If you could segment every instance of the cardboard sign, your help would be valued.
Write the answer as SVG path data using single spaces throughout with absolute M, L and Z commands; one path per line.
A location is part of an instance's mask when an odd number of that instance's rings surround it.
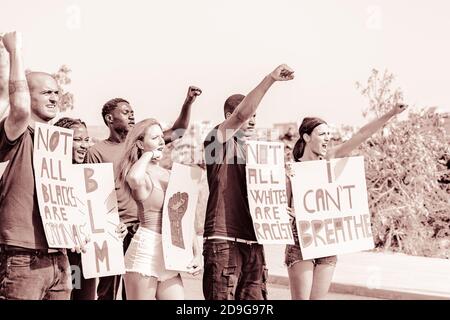
M 199 185 L 202 175 L 202 170 L 198 167 L 188 166 L 176 163 L 173 163 L 170 179 L 166 192 L 163 211 L 162 224 L 162 240 L 165 266 L 167 270 L 188 271 L 187 267 L 193 258 L 193 241 L 196 236 L 194 230 L 194 222 L 197 202 L 199 191 Z
M 275 142 L 249 141 L 247 143 L 246 172 L 248 201 L 254 229 L 259 244 L 294 244 L 294 240 L 288 213 L 286 208 L 288 204 L 286 192 L 286 181 L 284 163 L 284 144 Z
M 291 165 L 295 175 L 291 178 L 296 219 L 296 224 L 303 258 L 308 259 L 372 249 L 374 245 L 371 228 L 370 215 L 368 205 L 366 184 L 363 157 L 350 157 L 339 159 L 298 162 Z
M 113 167 L 112 163 L 102 163 L 98 164 L 87 164 L 73 165 L 79 177 L 83 177 L 83 190 L 86 194 L 86 205 L 89 218 L 88 223 L 91 234 L 91 240 L 86 247 L 86 253 L 82 253 L 82 258 L 83 274 L 85 279 L 121 274 L 125 273 L 123 246 L 123 242 L 118 236 L 116 230 L 120 222 L 115 189 Z
M 82 181 L 73 176 L 72 163 L 72 149 L 73 131 L 71 130 L 36 122 L 34 140 L 34 150 L 33 161 L 35 176 L 35 183 L 40 213 L 43 224 L 46 237 L 49 247 L 54 248 L 72 248 L 83 242 L 87 235 L 87 212 L 80 211 L 79 204 L 83 202 L 75 191 L 75 184 Z
M 7 162 L 0 162 L 0 180 L 3 174 L 6 169 L 7 165 L 8 165 L 9 161 L 5 161 Z

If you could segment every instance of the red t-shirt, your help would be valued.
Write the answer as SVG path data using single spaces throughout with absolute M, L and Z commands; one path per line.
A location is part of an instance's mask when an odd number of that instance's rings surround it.
M 118 175 L 117 166 L 120 162 L 122 158 L 125 144 L 123 143 L 113 143 L 103 140 L 89 148 L 86 158 L 86 163 L 113 163 L 114 171 L 114 177 L 116 181 Z M 138 208 L 136 203 L 129 193 L 128 193 L 116 182 L 116 193 L 118 204 L 118 210 L 121 221 L 126 224 L 134 223 L 138 222 Z
M 222 144 L 217 141 L 218 127 L 217 125 L 208 135 L 204 142 L 208 183 L 210 192 L 207 205 L 204 230 L 204 236 L 222 236 L 235 237 L 247 240 L 255 241 L 256 237 L 250 213 L 247 194 L 245 148 L 243 141 L 236 136 Z
M 19 138 L 14 141 L 9 141 L 6 135 L 4 127 L 6 118 L 0 122 L 0 162 L 10 160 L 0 180 L 0 244 L 4 244 L 18 246 L 33 249 L 47 249 L 48 245 L 46 239 L 41 218 L 39 213 L 39 209 L 35 186 L 33 163 L 33 145 L 34 129 L 29 126 Z

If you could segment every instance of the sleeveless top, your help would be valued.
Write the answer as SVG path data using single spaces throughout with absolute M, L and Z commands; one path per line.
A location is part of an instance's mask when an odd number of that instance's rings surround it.
M 150 179 L 152 183 L 152 189 L 150 195 L 143 201 L 136 201 L 138 209 L 138 215 L 140 226 L 149 229 L 158 233 L 161 233 L 162 225 L 162 215 L 165 195 L 167 188 L 169 175 L 162 177 L 152 177 L 152 174 L 147 172 L 147 174 Z

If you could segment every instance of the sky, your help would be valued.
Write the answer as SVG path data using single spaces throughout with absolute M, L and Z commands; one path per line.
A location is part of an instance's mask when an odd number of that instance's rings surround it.
M 257 112 L 257 126 L 269 127 L 274 123 L 299 121 L 306 116 L 319 116 L 334 124 L 362 125 L 366 121 L 361 112 L 367 101 L 356 89 L 355 81 L 365 82 L 374 68 L 381 70 L 387 69 L 396 75 L 395 85 L 403 90 L 406 103 L 412 106 L 438 106 L 445 110 L 450 109 L 450 46 L 448 42 L 450 1 L 442 0 L 318 0 L 314 1 L 282 0 L 271 1 L 261 0 L 120 1 L 54 0 L 27 1 L 23 0 L 0 0 L 0 32 L 15 30 L 23 33 L 25 65 L 32 70 L 55 72 L 65 63 L 72 69 L 72 83 L 68 88 L 75 96 L 75 109 L 67 115 L 81 117 L 89 125 L 102 125 L 101 108 L 106 101 L 117 96 L 129 100 L 135 111 L 137 121 L 152 116 L 164 122 L 173 122 L 179 113 L 189 85 L 196 85 L 204 91 L 192 108 L 191 121 L 211 120 L 215 124 L 223 119 L 223 103 L 228 96 L 235 93 L 246 94 L 279 64 L 285 63 L 295 70 L 295 81 L 275 83 L 263 100 Z

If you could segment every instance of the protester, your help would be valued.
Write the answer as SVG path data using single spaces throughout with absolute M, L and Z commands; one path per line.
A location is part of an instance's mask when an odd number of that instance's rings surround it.
M 135 122 L 133 109 L 128 101 L 121 98 L 115 98 L 104 104 L 102 111 L 102 117 L 110 132 L 108 139 L 98 142 L 88 150 L 86 162 L 91 163 L 98 163 L 109 162 L 113 163 L 115 178 L 117 178 L 117 172 L 116 168 L 120 162 L 124 147 L 124 142 L 128 133 L 134 126 Z M 133 199 L 125 192 L 121 189 L 120 185 L 116 185 L 116 192 L 118 203 L 118 208 L 121 221 L 127 225 L 128 233 L 124 240 L 124 252 L 126 251 L 131 240 L 139 224 L 137 214 L 137 206 Z M 188 126 L 190 118 L 191 107 L 197 96 L 201 94 L 201 90 L 194 86 L 190 86 L 185 100 L 178 118 L 170 129 L 164 131 L 164 139 L 166 143 L 170 142 L 181 137 Z M 98 300 L 112 300 L 116 299 L 121 276 L 100 277 L 97 290 Z M 126 299 L 126 292 L 122 289 L 122 299 Z
M 281 65 L 263 79 L 261 83 L 246 96 L 239 94 L 232 95 L 225 101 L 224 110 L 225 120 L 210 132 L 204 142 L 209 194 L 204 227 L 204 247 L 203 251 L 204 259 L 203 293 L 206 300 L 220 300 L 229 299 L 244 300 L 267 299 L 266 283 L 267 279 L 267 272 L 263 248 L 257 242 L 249 209 L 246 186 L 245 155 L 245 141 L 254 134 L 255 120 L 255 113 L 260 102 L 265 94 L 274 82 L 290 80 L 294 78 L 292 69 L 285 65 Z
M 379 118 L 371 122 L 363 127 L 347 141 L 334 147 L 329 146 L 331 136 L 329 128 L 325 121 L 318 118 L 310 117 L 304 118 L 299 128 L 299 138 L 294 146 L 293 157 L 296 162 L 346 157 L 356 148 L 370 137 L 394 116 L 404 111 L 407 107 L 401 103 L 393 107 L 390 111 Z M 295 241 L 295 245 L 287 245 L 285 255 L 285 264 L 287 265 L 292 299 L 310 300 L 324 299 L 329 289 L 337 261 L 337 256 L 331 256 L 308 260 L 303 260 L 298 238 L 298 234 L 294 218 L 292 225 Z M 289 205 L 289 212 L 294 217 L 291 182 L 288 174 L 287 185 L 287 189 Z
M 32 72 L 26 75 L 22 57 L 22 46 L 20 33 L 13 32 L 3 35 L 2 41 L 9 54 L 10 62 L 9 85 L 9 113 L 6 118 L 0 121 L 0 162 L 10 160 L 0 181 L 0 293 L 0 299 L 54 300 L 59 299 L 69 299 L 71 291 L 70 268 L 66 250 L 49 248 L 41 219 L 35 186 L 35 179 L 33 167 L 33 142 L 35 122 L 48 123 L 56 116 L 58 97 L 58 87 L 56 81 L 50 74 L 42 72 Z M 71 250 L 79 252 L 86 243 L 82 243 Z
M 159 162 L 161 158 L 165 143 L 163 131 L 159 123 L 154 119 L 147 119 L 138 123 L 128 135 L 125 142 L 124 153 L 119 166 L 118 177 L 118 182 L 125 191 L 136 201 L 138 208 L 138 216 L 140 225 L 130 244 L 125 256 L 126 275 L 124 276 L 127 298 L 135 300 L 168 299 L 175 300 L 184 299 L 184 291 L 181 276 L 177 271 L 170 271 L 165 268 L 162 244 L 162 216 L 165 194 L 169 180 L 170 171 L 159 166 Z M 197 275 L 201 269 L 201 257 L 196 237 L 194 237 L 193 249 L 194 258 L 188 268 L 192 269 L 190 273 Z M 191 229 L 194 233 L 194 225 Z
M 2 38 L 3 34 L 0 34 L 0 121 L 6 114 L 6 112 L 9 105 L 8 89 L 9 77 L 9 55 L 6 49 L 3 44 Z
M 89 136 L 86 124 L 79 119 L 75 119 L 67 117 L 63 117 L 57 121 L 54 125 L 68 129 L 72 129 L 73 133 L 72 164 L 80 164 L 84 163 L 85 158 L 89 145 Z M 95 300 L 96 294 L 96 278 L 85 279 L 82 273 L 81 254 L 74 252 L 69 252 L 68 256 L 71 267 L 73 271 L 73 267 L 77 267 L 80 272 L 80 288 L 73 288 L 71 296 L 71 300 Z M 119 238 L 122 239 L 127 235 L 127 229 L 125 224 L 120 223 L 117 228 L 116 232 L 119 234 Z M 78 274 L 74 273 L 71 276 L 75 276 Z

